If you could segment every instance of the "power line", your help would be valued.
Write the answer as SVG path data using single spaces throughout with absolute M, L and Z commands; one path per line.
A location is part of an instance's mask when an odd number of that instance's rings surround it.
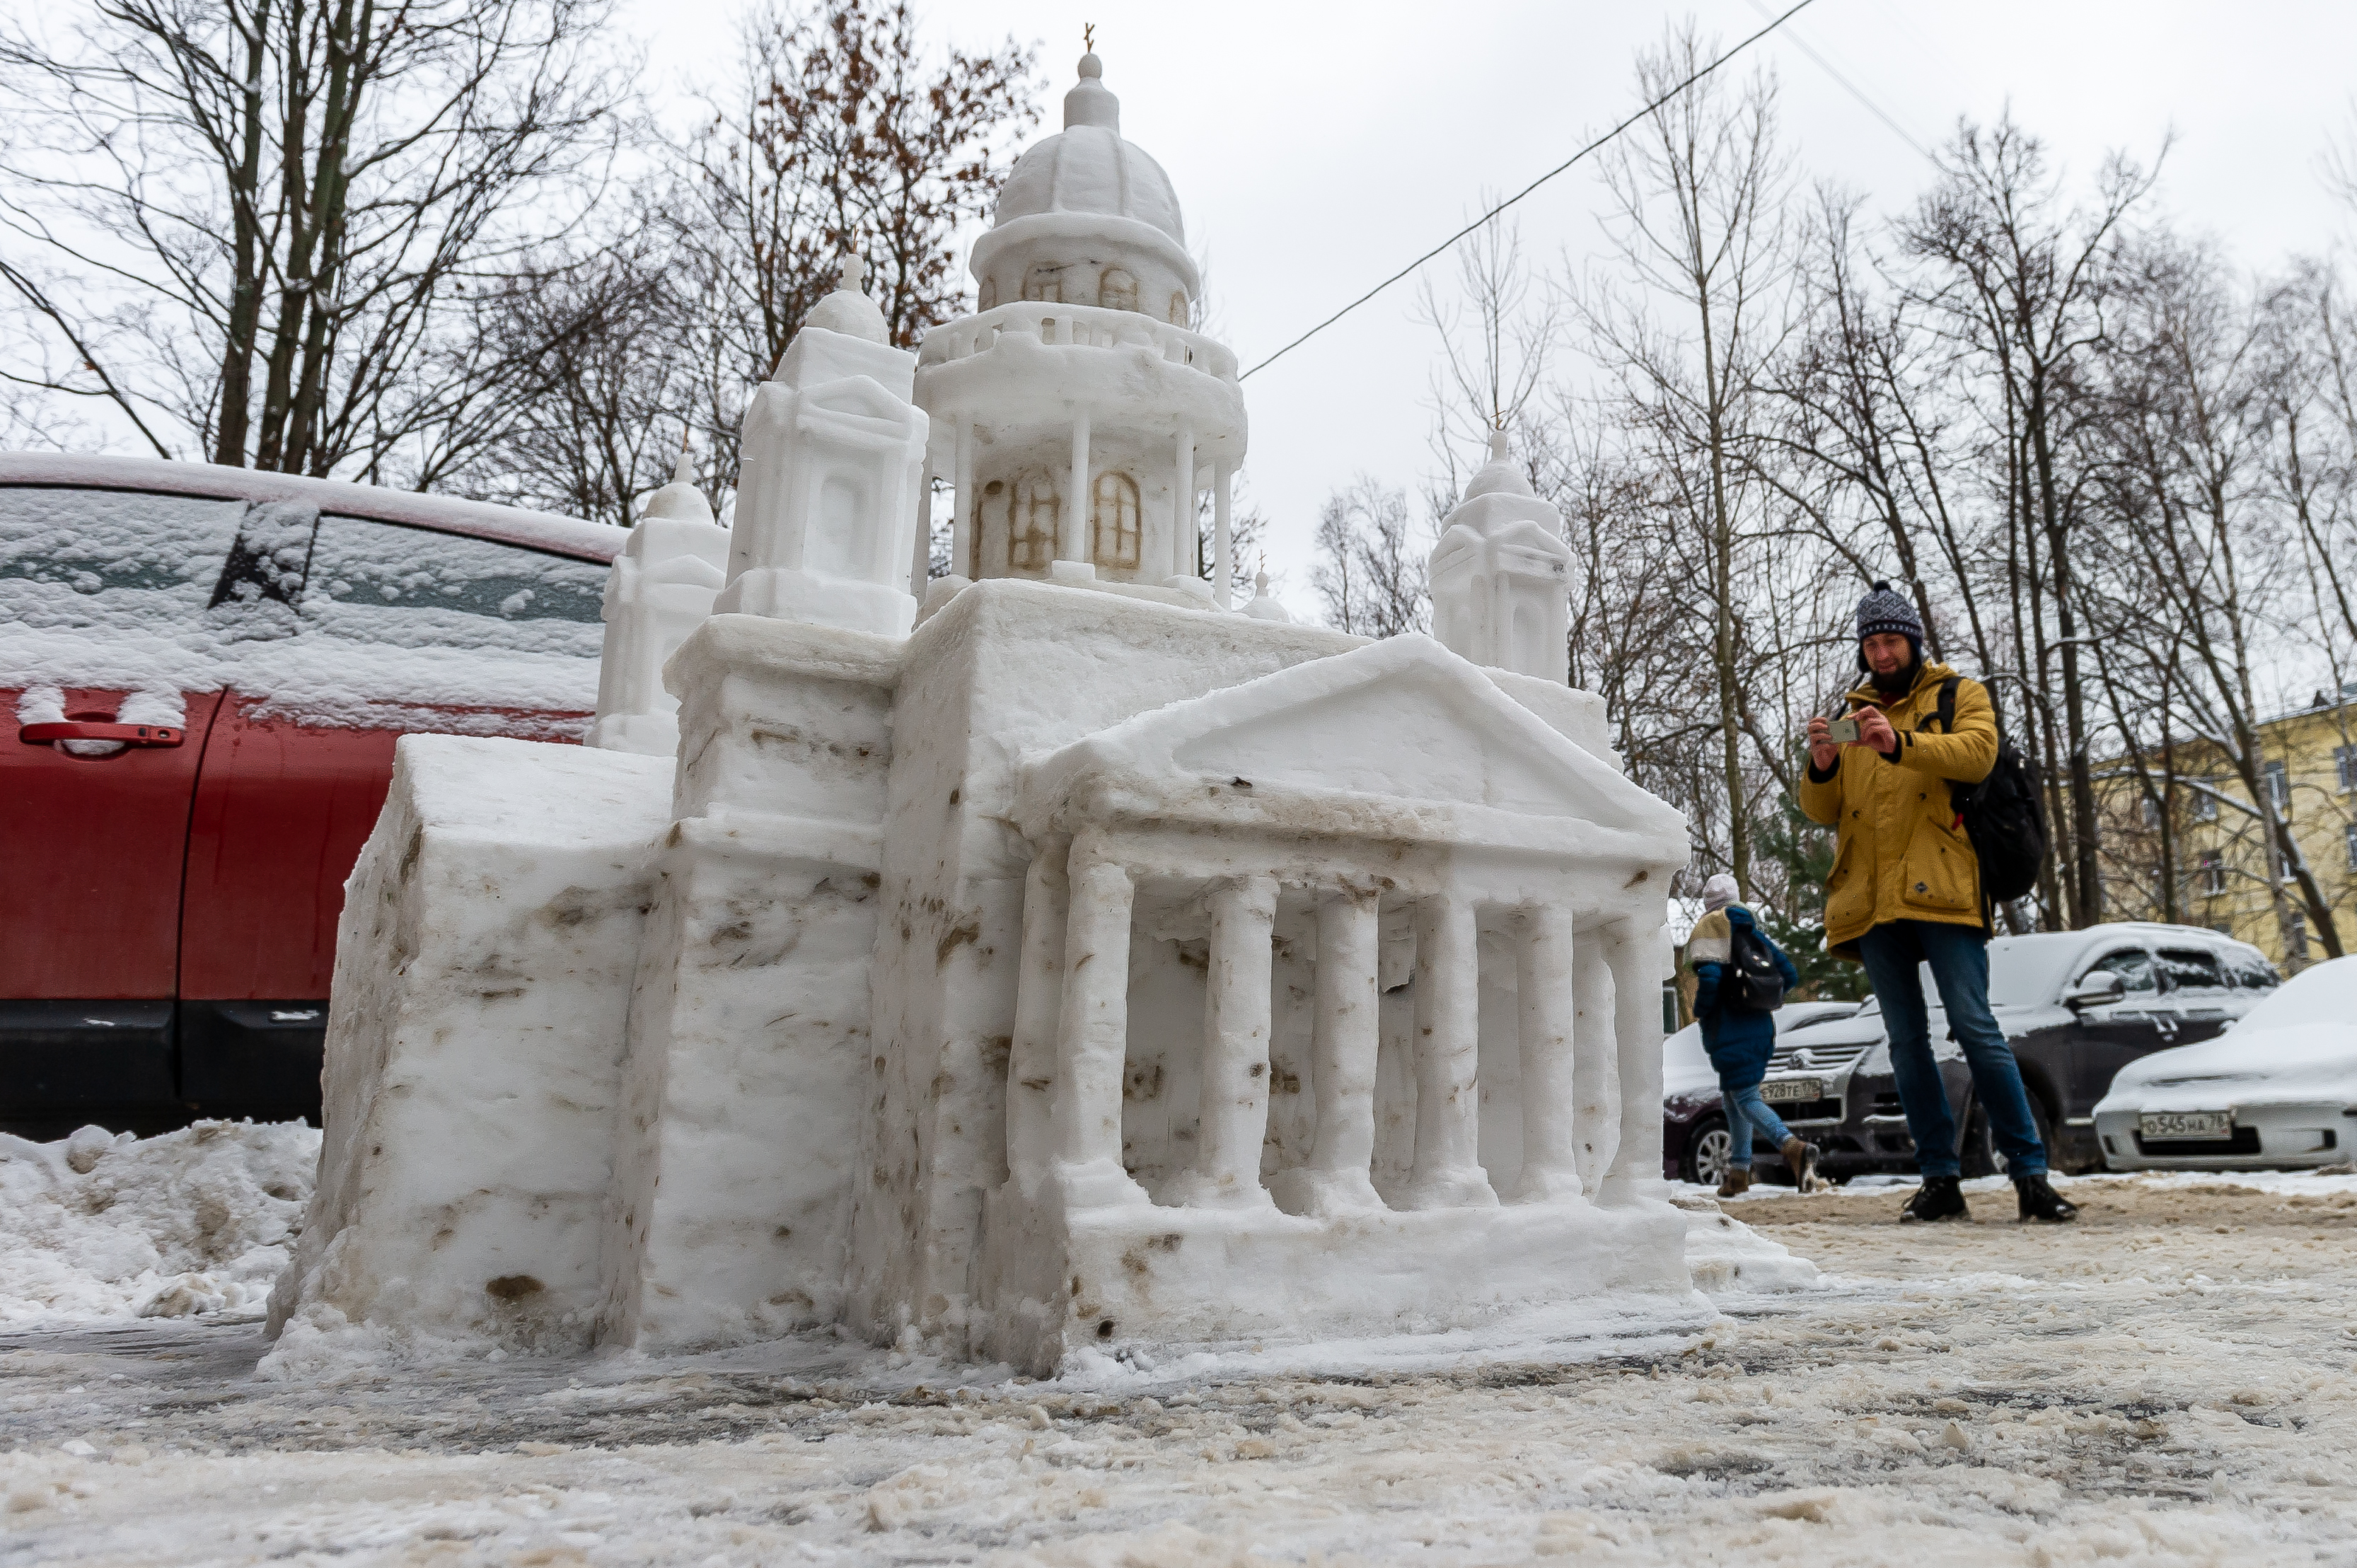
M 1708 75 L 1814 2 L 1801 0 L 1788 10 L 1625 120 L 1437 245 L 1240 375 L 1239 381 L 1256 373 L 1405 278 L 1499 215 L 1608 143 L 1695 82 Z
M 1933 155 L 1918 142 L 1900 123 L 1842 74 L 1795 29 L 1789 35 L 1791 42 L 1805 54 L 1839 85 L 1862 105 L 1879 119 L 1912 149 L 1928 160 L 1932 160 Z M 1751 0 L 1752 7 L 1765 16 L 1770 14 L 1762 0 Z

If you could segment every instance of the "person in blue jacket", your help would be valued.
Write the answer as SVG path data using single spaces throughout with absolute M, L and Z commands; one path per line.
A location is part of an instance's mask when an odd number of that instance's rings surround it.
M 1819 1149 L 1792 1133 L 1760 1097 L 1760 1086 L 1774 1047 L 1775 1030 L 1773 1014 L 1722 1004 L 1719 984 L 1730 960 L 1735 929 L 1753 931 L 1770 954 L 1787 990 L 1798 986 L 1798 972 L 1788 956 L 1759 929 L 1751 911 L 1735 901 L 1739 891 L 1733 876 L 1722 874 L 1710 877 L 1704 889 L 1706 915 L 1696 925 L 1687 943 L 1687 960 L 1697 980 L 1694 1009 L 1711 1064 L 1718 1075 L 1730 1138 L 1730 1162 L 1717 1192 L 1722 1198 L 1739 1195 L 1750 1187 L 1755 1135 L 1763 1136 L 1781 1152 L 1801 1192 L 1816 1190 Z

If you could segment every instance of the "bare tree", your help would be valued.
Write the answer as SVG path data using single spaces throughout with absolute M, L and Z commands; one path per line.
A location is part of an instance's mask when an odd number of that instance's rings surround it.
M 2040 142 L 2007 118 L 1990 131 L 1964 124 L 1940 160 L 1940 178 L 1901 232 L 1905 251 L 1918 263 L 1923 304 L 1937 313 L 1980 388 L 1979 412 L 2005 472 L 2008 581 L 2014 596 L 2017 672 L 2049 758 L 2063 763 L 2045 772 L 2065 790 L 2067 810 L 2060 813 L 2062 886 L 2052 897 L 2069 926 L 2083 926 L 2102 919 L 2100 837 L 2090 751 L 2090 708 L 2073 571 L 2087 476 L 2082 447 L 2088 361 L 2103 342 L 2109 250 L 2152 185 L 2153 176 L 2115 154 L 2104 166 L 2092 209 L 2069 206 Z M 2045 698 L 2050 652 L 2060 654 L 2060 705 Z
M 1789 163 L 1776 144 L 1775 81 L 1762 72 L 1732 90 L 1699 70 L 1718 52 L 1688 21 L 1637 59 L 1637 87 L 1646 102 L 1660 101 L 1631 135 L 1614 144 L 1602 164 L 1625 285 L 1590 284 L 1577 306 L 1598 356 L 1610 366 L 1629 403 L 1640 412 L 1666 485 L 1663 496 L 1686 522 L 1691 575 L 1709 610 L 1708 639 L 1731 869 L 1747 886 L 1751 879 L 1750 796 L 1742 752 L 1744 661 L 1739 639 L 1739 563 L 1745 536 L 1756 531 L 1756 503 L 1748 492 L 1750 450 L 1765 420 L 1760 393 L 1763 369 L 1785 338 Z
M 1314 541 L 1318 556 L 1311 581 L 1329 624 L 1347 632 L 1376 638 L 1427 629 L 1430 611 L 1426 563 L 1430 541 L 1411 524 L 1406 494 L 1361 474 L 1351 486 L 1331 495 L 1323 507 Z
M 156 453 L 285 470 L 433 482 L 413 448 L 429 430 L 479 427 L 468 413 L 500 389 L 436 375 L 436 350 L 463 292 L 575 219 L 615 141 L 623 81 L 597 42 L 608 0 L 417 0 L 386 10 L 368 0 L 103 0 L 56 47 L 22 27 L 0 35 L 0 71 L 22 132 L 0 160 L 0 280 L 57 351 L 12 373 L 53 396 L 102 405 Z
M 768 374 L 815 302 L 834 287 L 844 254 L 857 251 L 895 343 L 913 348 L 925 328 L 960 311 L 968 287 L 957 271 L 960 231 L 986 216 L 1020 134 L 1038 119 L 1032 54 L 1009 40 L 990 53 L 927 49 L 907 0 L 823 0 L 811 10 L 764 8 L 745 22 L 736 85 L 680 155 L 680 178 L 664 200 L 672 217 L 673 260 L 701 295 L 705 436 L 722 470 L 732 473 L 744 390 Z

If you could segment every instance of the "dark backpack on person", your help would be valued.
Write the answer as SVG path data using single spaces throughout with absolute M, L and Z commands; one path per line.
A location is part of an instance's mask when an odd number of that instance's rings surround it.
M 1989 774 L 1976 784 L 1950 782 L 1951 799 L 1978 860 L 1983 897 L 1996 904 L 2027 897 L 2035 886 L 2050 849 L 2050 833 L 2043 807 L 2041 783 L 2035 763 L 2021 753 L 2000 729 L 1997 758 Z M 1963 677 L 1952 675 L 1942 683 L 1936 714 L 1943 733 L 1953 734 L 1956 692 Z
M 1730 925 L 1730 954 L 1719 983 L 1717 996 L 1720 1006 L 1737 1011 L 1765 1013 L 1780 1008 L 1783 998 L 1783 981 L 1769 942 L 1753 927 Z

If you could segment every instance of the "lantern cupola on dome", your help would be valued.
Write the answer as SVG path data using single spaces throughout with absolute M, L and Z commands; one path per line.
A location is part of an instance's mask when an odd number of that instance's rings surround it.
M 1119 100 L 1102 81 L 1102 63 L 1092 51 L 1079 61 L 1079 80 L 1064 99 L 1064 129 L 1024 152 L 1002 188 L 991 230 L 974 243 L 970 268 L 979 286 L 982 310 L 1017 301 L 1082 305 L 1133 311 L 1184 327 L 1200 290 L 1200 274 L 1185 248 L 1183 220 L 1173 186 L 1157 161 L 1119 134 Z

